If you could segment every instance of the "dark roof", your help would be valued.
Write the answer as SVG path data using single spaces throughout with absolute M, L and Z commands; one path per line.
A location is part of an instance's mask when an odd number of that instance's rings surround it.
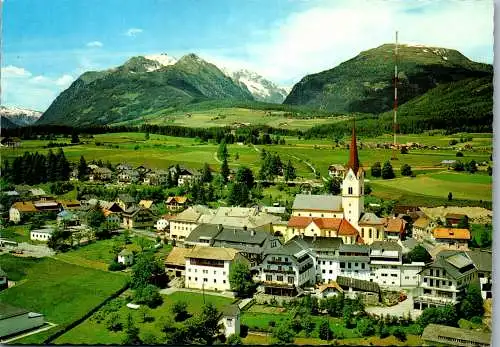
M 408 213 L 420 211 L 420 208 L 416 206 L 406 205 L 395 205 L 393 211 L 396 214 L 408 214 Z
M 454 219 L 460 219 L 464 217 L 468 217 L 468 216 L 464 214 L 454 213 L 448 213 L 445 215 L 445 219 L 449 219 L 447 218 Z
M 425 267 L 427 268 L 431 267 L 444 269 L 448 275 L 455 279 L 461 278 L 463 276 L 471 273 L 476 270 L 471 259 L 467 255 L 464 251 L 458 251 L 446 250 L 437 254 L 435 261 L 431 264 Z
M 283 255 L 287 255 L 292 257 L 296 256 L 294 255 L 305 249 L 305 247 L 295 240 L 298 238 L 293 238 L 283 245 L 279 247 L 271 248 L 266 249 L 265 254 L 265 255 L 272 254 Z
M 238 305 L 228 305 L 222 309 L 222 312 L 224 316 L 237 316 L 240 312 Z
M 446 344 L 451 343 L 451 341 L 447 341 L 441 338 L 444 337 L 448 337 L 454 339 L 465 340 L 473 343 L 470 345 L 483 344 L 487 345 L 491 344 L 491 333 L 481 332 L 474 330 L 457 328 L 443 325 L 433 324 L 429 324 L 424 330 L 422 334 L 422 339 L 428 341 L 445 343 Z M 466 345 L 461 343 L 458 345 Z
M 355 252 L 369 253 L 369 247 L 365 245 L 351 244 L 342 244 L 341 246 L 340 244 L 339 251 L 342 252 Z
M 25 309 L 16 307 L 2 302 L 0 302 L 0 320 L 2 320 L 13 317 L 29 313 L 29 311 Z
M 471 259 L 478 270 L 478 271 L 485 272 L 492 272 L 492 252 L 490 251 L 468 251 L 467 254 Z
M 200 237 L 208 238 L 212 241 L 217 234 L 219 233 L 219 228 L 223 226 L 221 226 L 213 224 L 200 224 L 191 231 L 189 235 L 185 240 L 185 242 L 199 242 Z
M 227 227 L 223 227 L 221 231 L 214 237 L 214 240 L 221 241 L 234 242 L 252 244 L 261 245 L 271 234 L 264 232 L 258 232 L 249 229 L 245 230 L 240 228 Z M 254 232 L 252 236 L 252 231 Z
M 380 292 L 380 288 L 378 284 L 374 282 L 367 281 L 343 276 L 337 276 L 336 280 L 337 284 L 344 288 L 347 288 L 352 287 L 353 289 L 368 292 L 373 292 L 378 293 Z
M 351 142 L 349 150 L 350 150 L 349 156 L 349 160 L 345 167 L 346 171 L 350 169 L 352 169 L 355 175 L 357 175 L 360 167 L 360 165 L 357 146 L 356 137 L 355 123 L 353 124 Z
M 392 251 L 401 251 L 402 247 L 396 242 L 390 241 L 374 241 L 370 246 L 371 249 L 385 250 Z
M 308 236 L 298 237 L 294 238 L 298 243 L 302 244 L 306 247 L 314 249 L 323 249 L 334 250 L 338 249 L 343 243 L 341 238 L 335 237 L 316 237 L 316 238 Z
M 294 210 L 305 210 L 328 211 L 328 212 L 335 211 L 342 211 L 342 197 L 334 195 L 319 195 L 301 194 L 297 194 L 295 197 L 292 208 Z
M 117 198 L 124 202 L 134 203 L 132 202 L 136 201 L 128 194 L 118 194 L 118 196 Z

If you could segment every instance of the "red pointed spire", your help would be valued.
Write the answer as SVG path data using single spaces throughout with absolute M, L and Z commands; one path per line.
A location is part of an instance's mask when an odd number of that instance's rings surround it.
M 347 171 L 350 167 L 352 169 L 355 175 L 357 175 L 360 167 L 360 164 L 358 154 L 357 143 L 356 138 L 355 123 L 355 119 L 354 121 L 352 131 L 352 135 L 350 147 L 350 151 L 349 160 L 347 164 L 346 169 Z

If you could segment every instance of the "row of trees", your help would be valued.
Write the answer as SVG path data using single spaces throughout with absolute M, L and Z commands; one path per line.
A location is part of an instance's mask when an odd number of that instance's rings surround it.
M 381 177 L 384 179 L 391 179 L 395 178 L 394 170 L 390 161 L 386 161 L 382 167 L 380 162 L 375 162 L 371 167 L 371 177 Z M 411 166 L 407 164 L 403 164 L 400 171 L 402 176 L 412 176 L 413 174 Z
M 4 179 L 15 184 L 27 184 L 32 185 L 42 183 L 69 180 L 71 170 L 69 161 L 65 157 L 63 150 L 60 147 L 55 154 L 52 150 L 49 150 L 47 155 L 41 154 L 37 152 L 33 153 L 25 152 L 23 156 L 16 157 L 11 164 L 8 160 L 4 160 L 2 168 L 2 175 Z

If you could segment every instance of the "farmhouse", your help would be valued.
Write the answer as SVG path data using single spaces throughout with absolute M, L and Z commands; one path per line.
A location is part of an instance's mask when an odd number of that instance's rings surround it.
M 468 242 L 470 241 L 471 237 L 470 231 L 468 229 L 448 228 L 437 228 L 433 230 L 433 236 L 435 240 L 438 245 L 446 245 L 450 249 L 455 249 L 468 250 Z
M 213 210 L 212 210 L 205 206 L 199 205 L 190 207 L 169 220 L 170 226 L 170 236 L 172 239 L 183 240 L 191 233 L 191 231 L 204 221 L 208 216 L 213 214 Z
M 433 324 L 429 324 L 424 330 L 422 334 L 422 338 L 426 344 L 433 345 L 437 344 L 459 346 L 467 346 L 489 347 L 491 344 L 491 333 L 479 332 L 474 330 L 457 328 L 443 325 Z
M 378 283 L 382 286 L 400 286 L 401 280 L 402 250 L 402 247 L 395 242 L 390 242 L 386 241 L 384 242 L 378 241 L 371 244 L 370 249 L 370 281 Z
M 331 283 L 323 284 L 319 285 L 315 292 L 316 297 L 320 299 L 324 299 L 330 297 L 336 296 L 343 292 L 343 289 L 335 282 L 329 282 Z
M 447 213 L 445 216 L 446 225 L 449 225 L 453 227 L 457 227 L 460 222 L 463 221 L 466 223 L 464 224 L 468 224 L 468 216 L 464 214 L 452 213 Z
M 117 179 L 118 183 L 125 183 L 123 184 L 132 183 L 136 183 L 140 180 L 140 175 L 138 171 L 136 170 L 130 169 L 132 170 L 127 170 L 119 171 L 117 175 Z
M 230 289 L 229 276 L 230 266 L 236 261 L 248 262 L 244 257 L 240 255 L 238 250 L 230 248 L 225 248 L 203 247 L 196 246 L 185 256 L 186 260 L 185 288 L 190 288 L 225 291 Z
M 120 207 L 123 210 L 125 210 L 135 204 L 135 199 L 128 194 L 118 194 L 117 199 L 116 197 L 116 202 Z
M 9 220 L 12 222 L 19 223 L 23 217 L 23 216 L 36 213 L 38 212 L 37 208 L 34 206 L 33 202 L 29 201 L 23 201 L 21 202 L 17 202 L 13 204 L 9 210 Z
M 151 210 L 140 207 L 131 207 L 122 213 L 123 218 L 123 227 L 128 229 L 137 228 L 146 228 L 154 226 L 154 222 L 155 216 Z
M 152 200 L 140 200 L 138 205 L 141 207 L 148 209 L 151 209 L 152 205 L 153 207 L 154 201 Z
M 328 171 L 330 177 L 338 177 L 343 178 L 345 174 L 346 170 L 343 165 L 337 164 L 333 164 L 329 166 Z
M 89 175 L 89 181 L 110 181 L 112 178 L 112 171 L 108 168 L 103 168 L 97 167 L 96 169 L 92 170 L 90 174 Z
M 435 228 L 436 224 L 430 218 L 426 216 L 422 216 L 417 219 L 413 224 L 412 234 L 414 238 L 418 240 L 429 239 L 432 235 L 432 230 Z
M 171 196 L 173 197 L 168 197 L 165 202 L 166 207 L 170 210 L 173 211 L 179 210 L 185 208 L 189 202 L 189 200 L 187 196 Z
M 191 252 L 191 249 L 188 248 L 174 247 L 168 255 L 165 261 L 165 270 L 168 275 L 172 277 L 178 277 L 185 276 L 186 263 L 185 256 Z
M 58 225 L 62 225 L 66 227 L 72 226 L 76 226 L 80 225 L 80 219 L 78 215 L 77 214 L 67 210 L 63 210 L 57 214 L 57 219 L 56 217 L 57 223 Z
M 167 214 L 162 216 L 156 221 L 155 225 L 155 229 L 158 231 L 166 231 L 168 230 L 169 222 L 170 219 L 174 217 L 170 215 L 168 215 Z
M 16 334 L 39 327 L 45 324 L 44 316 L 42 314 L 31 312 L 22 308 L 16 307 L 0 302 L 0 338 Z

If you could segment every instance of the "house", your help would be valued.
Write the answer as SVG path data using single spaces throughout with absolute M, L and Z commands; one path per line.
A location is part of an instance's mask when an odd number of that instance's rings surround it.
M 151 209 L 151 208 L 153 205 L 154 201 L 152 200 L 140 200 L 139 205 L 140 206 L 147 209 Z
M 346 219 L 340 218 L 305 217 L 297 216 L 292 216 L 288 222 L 285 239 L 288 240 L 296 236 L 336 237 L 342 238 L 343 242 L 349 244 L 353 244 L 357 242 L 359 237 L 359 234 L 356 228 L 349 223 Z
M 186 262 L 185 258 L 188 253 L 192 250 L 189 248 L 174 247 L 168 255 L 165 261 L 165 271 L 169 276 L 174 277 L 178 277 L 185 276 Z
M 475 250 L 466 252 L 467 256 L 472 260 L 477 270 L 478 277 L 480 282 L 481 294 L 484 300 L 492 298 L 492 264 L 493 266 L 492 252 L 483 250 Z
M 454 165 L 457 161 L 455 160 L 442 160 L 441 163 L 442 166 L 445 166 L 449 168 Z
M 225 248 L 205 247 L 195 246 L 189 253 L 185 255 L 186 263 L 185 288 L 190 288 L 211 290 L 226 291 L 230 290 L 229 275 L 231 265 L 237 261 L 248 262 L 244 257 L 240 255 L 238 250 L 230 248 Z
M 402 250 L 402 248 L 397 242 L 383 241 L 376 241 L 370 245 L 370 276 L 369 280 L 377 283 L 384 287 L 395 286 L 399 287 L 401 283 Z
M 124 249 L 118 253 L 117 262 L 126 266 L 130 266 L 132 265 L 134 261 L 134 257 L 133 252 L 127 249 Z
M 37 328 L 45 324 L 45 320 L 43 314 L 33 312 L 7 304 L 7 303 L 0 302 L 0 338 L 14 335 L 19 333 Z
M 147 173 L 151 172 L 152 171 L 148 168 L 142 165 L 141 165 L 134 169 L 138 173 L 139 177 L 140 180 L 144 181 L 144 177 L 145 179 Z
M 185 240 L 184 244 L 188 247 L 199 246 L 206 246 L 228 248 L 233 248 L 239 250 L 241 255 L 245 257 L 250 262 L 252 266 L 258 265 L 262 260 L 264 250 L 271 247 L 276 247 L 281 244 L 278 238 L 274 236 L 267 230 L 257 228 L 253 229 L 248 228 L 230 227 L 212 224 L 201 224 L 193 230 Z
M 47 228 L 37 229 L 31 230 L 30 235 L 30 239 L 33 241 L 41 241 L 46 242 L 51 238 L 53 233 L 54 233 L 54 229 L 50 227 L 45 227 Z
M 461 221 L 464 221 L 467 226 L 468 224 L 468 216 L 464 214 L 454 213 L 447 213 L 445 216 L 446 225 L 454 227 L 457 227 Z
M 15 202 L 10 208 L 9 211 L 9 219 L 10 221 L 15 223 L 19 223 L 25 215 L 28 215 L 33 214 L 38 212 L 37 208 L 34 206 L 33 202 L 29 201 L 23 201 L 19 202 Z
M 230 227 L 237 227 L 241 228 L 246 227 L 250 229 L 268 226 L 274 223 L 277 223 L 281 221 L 280 217 L 259 211 L 259 207 L 252 207 L 248 208 L 242 207 L 220 207 L 213 211 L 212 215 L 208 215 L 204 220 L 204 222 L 212 224 L 219 224 Z
M 172 177 L 177 176 L 178 178 L 177 183 L 178 187 L 189 183 L 196 179 L 200 179 L 201 175 L 200 173 L 190 169 L 183 167 L 173 166 L 169 168 L 170 174 L 171 172 Z
M 140 207 L 134 206 L 127 209 L 122 213 L 123 221 L 123 227 L 127 229 L 140 228 L 152 228 L 154 225 L 155 216 L 151 210 Z
M 353 299 L 357 298 L 359 294 L 364 293 L 374 293 L 380 299 L 380 288 L 378 284 L 373 282 L 358 279 L 344 276 L 338 276 L 336 282 L 339 287 L 342 288 L 344 295 L 349 298 Z
M 384 230 L 385 234 L 387 240 L 391 240 L 395 241 L 404 239 L 406 228 L 407 222 L 403 219 L 399 217 L 391 217 L 393 218 L 387 217 L 389 218 L 385 218 L 384 226 Z
M 470 231 L 468 229 L 456 228 L 435 228 L 433 231 L 433 237 L 437 245 L 446 245 L 450 249 L 455 249 L 468 250 L 468 242 L 470 241 L 471 237 Z
M 168 197 L 165 202 L 166 207 L 171 211 L 175 211 L 186 208 L 189 202 L 190 202 L 187 196 L 171 196 L 173 197 Z
M 325 299 L 330 297 L 337 296 L 342 293 L 343 293 L 343 289 L 335 282 L 329 282 L 331 283 L 322 284 L 317 288 L 315 292 L 315 296 L 319 299 Z
M 99 204 L 106 219 L 106 223 L 118 225 L 121 224 L 122 220 L 122 215 L 123 211 L 121 207 L 115 202 L 109 202 L 101 201 L 103 202 L 99 202 Z
M 0 146 L 3 147 L 12 148 L 16 148 L 21 146 L 21 142 L 20 138 L 16 137 L 0 137 Z
M 62 208 L 62 209 L 70 211 L 79 210 L 81 207 L 81 203 L 77 200 L 61 200 L 59 201 L 58 201 Z
M 413 238 L 417 239 L 418 240 L 430 239 L 432 236 L 432 230 L 436 227 L 436 223 L 426 216 L 422 216 L 417 219 L 413 224 L 412 234 Z
M 422 310 L 429 307 L 442 306 L 449 304 L 454 305 L 460 302 L 460 301 L 465 294 L 465 290 L 470 283 L 477 280 L 478 276 L 478 272 L 473 262 L 465 252 L 461 251 L 442 251 L 436 256 L 436 260 L 432 263 L 425 266 L 420 273 L 420 283 L 418 289 L 418 295 L 414 297 L 414 309 L 418 309 Z
M 135 199 L 131 196 L 128 194 L 118 194 L 117 199 L 116 197 L 116 202 L 120 207 L 123 210 L 125 210 L 132 206 L 134 203 L 135 205 Z
M 240 317 L 240 310 L 237 304 L 233 304 L 227 306 L 222 309 L 222 325 L 224 333 L 226 338 L 232 335 L 240 335 L 240 324 L 241 326 Z
M 365 244 L 371 244 L 376 241 L 383 241 L 386 237 L 384 225 L 385 220 L 377 216 L 373 213 L 364 213 L 361 217 L 358 223 L 359 229 L 359 233 Z
M 411 288 L 418 287 L 420 283 L 420 273 L 425 266 L 425 262 L 413 262 L 409 263 L 403 263 L 401 266 L 401 276 L 400 274 L 401 282 L 400 287 L 405 288 Z
M 265 294 L 287 296 L 294 296 L 301 292 L 303 287 L 307 285 L 314 285 L 316 278 L 313 258 L 309 253 L 301 244 L 293 239 L 283 245 L 267 249 L 264 253 L 264 257 L 260 267 L 260 278 Z
M 119 172 L 128 170 L 132 170 L 132 166 L 126 163 L 121 163 L 116 166 L 116 171 Z
M 6 272 L 2 270 L 1 266 L 0 268 L 0 291 L 4 289 L 8 288 L 8 277 Z
M 40 201 L 35 201 L 33 204 L 38 211 L 39 212 L 59 212 L 61 209 L 61 205 L 56 201 L 42 200 Z
M 173 218 L 173 216 L 169 215 L 165 214 L 167 215 L 163 215 L 156 221 L 155 225 L 155 229 L 160 232 L 161 231 L 167 231 L 169 226 L 169 219 Z
M 97 167 L 97 168 L 91 171 L 89 175 L 89 181 L 110 181 L 112 178 L 112 171 L 108 168 L 102 167 L 104 168 Z
M 80 225 L 80 219 L 78 215 L 77 214 L 67 210 L 63 210 L 57 214 L 57 218 L 56 219 L 57 223 L 59 226 L 63 225 L 65 227 L 76 226 Z
M 164 185 L 168 183 L 169 171 L 165 170 L 152 170 L 154 171 L 147 172 L 144 177 L 144 183 L 146 184 L 158 186 L 159 185 Z
M 126 184 L 139 182 L 140 178 L 140 174 L 137 170 L 129 169 L 131 170 L 127 170 L 119 171 L 117 175 L 117 182 Z
M 337 164 L 333 164 L 329 166 L 328 171 L 329 176 L 333 178 L 334 177 L 336 177 L 343 178 L 346 172 L 346 170 L 343 165 Z
M 213 210 L 212 210 L 205 206 L 197 205 L 190 207 L 169 220 L 170 228 L 170 238 L 178 240 L 184 240 L 191 232 L 195 228 L 209 215 L 213 215 Z
M 429 324 L 424 328 L 422 335 L 422 340 L 428 345 L 439 345 L 462 346 L 467 347 L 472 346 L 483 347 L 487 347 L 491 346 L 491 333 L 481 332 L 469 329 L 464 329 L 442 325 L 434 324 Z
M 340 272 L 341 275 L 368 281 L 370 278 L 370 247 L 366 245 L 356 244 L 344 244 L 339 246 L 339 257 L 338 257 Z

